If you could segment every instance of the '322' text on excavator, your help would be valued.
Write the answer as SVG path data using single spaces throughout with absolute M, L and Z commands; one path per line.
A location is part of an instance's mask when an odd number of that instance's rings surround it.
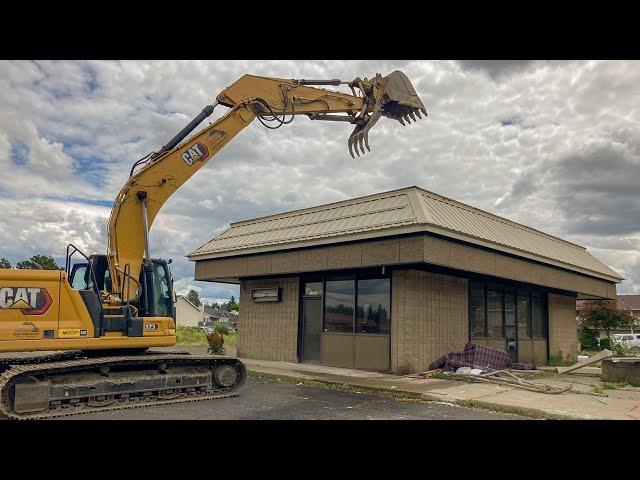
M 369 131 L 382 116 L 406 125 L 428 113 L 406 74 L 396 71 L 388 75 L 343 82 L 339 80 L 297 80 L 245 75 L 228 87 L 166 145 L 135 163 L 125 184 L 116 197 L 109 220 L 107 253 L 88 256 L 72 244 L 67 247 L 65 270 L 34 270 L 0 269 L 0 413 L 14 419 L 38 419 L 88 412 L 234 396 L 247 377 L 243 363 L 236 358 L 175 353 L 149 348 L 170 346 L 176 343 L 173 283 L 167 260 L 150 257 L 149 231 L 158 212 L 170 196 L 256 118 L 268 128 L 277 128 L 302 115 L 314 120 L 347 122 L 355 127 L 347 142 L 352 157 L 369 150 Z M 229 110 L 217 120 L 186 140 L 187 136 L 220 105 Z M 328 86 L 349 86 L 350 93 L 322 88 Z

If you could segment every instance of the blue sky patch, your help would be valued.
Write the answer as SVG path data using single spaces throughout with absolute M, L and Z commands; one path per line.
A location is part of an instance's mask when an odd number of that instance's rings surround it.
M 107 171 L 104 159 L 93 155 L 89 156 L 83 156 L 75 154 L 77 155 L 73 155 L 74 165 L 74 169 L 77 174 L 95 186 L 102 187 L 105 182 L 105 176 Z
M 70 201 L 85 204 L 104 207 L 111 208 L 113 205 L 113 200 L 105 200 L 93 199 L 77 197 L 73 197 L 68 200 Z
M 517 116 L 513 116 L 515 117 L 511 117 L 504 119 L 500 120 L 500 124 L 503 126 L 516 125 L 518 125 L 522 123 L 522 119 Z
M 27 163 L 29 154 L 29 149 L 25 143 L 19 140 L 12 140 L 11 143 L 11 148 L 10 157 L 13 162 L 17 165 L 24 165 Z

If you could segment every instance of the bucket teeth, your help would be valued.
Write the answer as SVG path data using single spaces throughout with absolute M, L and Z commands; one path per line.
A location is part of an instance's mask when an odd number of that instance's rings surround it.
M 416 110 L 415 113 L 419 119 L 423 119 L 422 118 L 420 111 L 421 110 Z
M 402 126 L 406 126 L 404 120 L 403 121 L 402 117 L 398 117 L 397 120 L 400 122 Z
M 352 137 L 349 137 L 348 142 L 348 146 L 349 152 L 351 156 L 351 157 L 355 159 L 355 156 L 353 152 L 353 146 Z
M 349 151 L 353 159 L 355 155 L 359 156 L 366 153 L 365 149 L 370 152 L 371 150 L 369 143 L 368 134 L 368 129 L 365 127 L 356 127 L 356 129 L 348 139 L 348 145 Z
M 362 138 L 363 134 L 361 126 L 357 126 L 353 133 L 351 135 L 348 140 L 348 145 L 349 151 L 352 157 L 355 158 L 354 151 L 355 149 L 355 154 L 359 157 L 361 153 L 361 150 L 364 155 L 364 149 L 362 145 L 363 140 Z M 360 144 L 360 149 L 358 148 L 358 144 Z
M 409 112 L 409 115 L 414 122 L 418 122 L 417 121 L 416 117 L 413 111 Z

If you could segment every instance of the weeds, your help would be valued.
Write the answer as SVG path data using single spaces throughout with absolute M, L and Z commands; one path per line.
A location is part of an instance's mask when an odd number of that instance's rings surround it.
M 196 345 L 209 346 L 206 338 L 206 334 L 202 329 L 193 327 L 179 326 L 176 330 L 177 343 L 184 345 Z M 235 347 L 237 343 L 237 334 L 231 332 L 227 335 L 223 333 L 224 344 Z
M 576 363 L 576 359 L 571 356 L 564 357 L 563 353 L 561 351 L 556 355 L 551 355 L 549 359 L 548 366 L 570 366 Z
M 176 330 L 177 343 L 187 345 L 207 345 L 205 334 L 203 330 L 199 328 L 182 326 L 178 326 Z

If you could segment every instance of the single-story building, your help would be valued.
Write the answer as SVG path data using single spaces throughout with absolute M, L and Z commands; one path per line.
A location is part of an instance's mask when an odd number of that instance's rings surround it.
M 205 317 L 203 306 L 199 307 L 192 303 L 186 296 L 178 295 L 176 303 L 176 325 L 179 326 L 200 327 Z
M 551 355 L 577 356 L 576 299 L 614 299 L 621 276 L 588 253 L 586 248 L 414 186 L 334 203 L 233 223 L 229 228 L 188 255 L 195 264 L 195 280 L 240 284 L 240 330 L 237 356 L 246 358 L 313 363 L 402 374 L 424 370 L 430 362 L 447 352 L 461 350 L 468 341 L 503 349 L 520 362 L 546 363 Z
M 222 323 L 230 325 L 237 323 L 238 311 L 234 310 L 231 311 L 221 310 L 205 306 L 204 311 L 208 318 L 207 319 L 209 322 Z

